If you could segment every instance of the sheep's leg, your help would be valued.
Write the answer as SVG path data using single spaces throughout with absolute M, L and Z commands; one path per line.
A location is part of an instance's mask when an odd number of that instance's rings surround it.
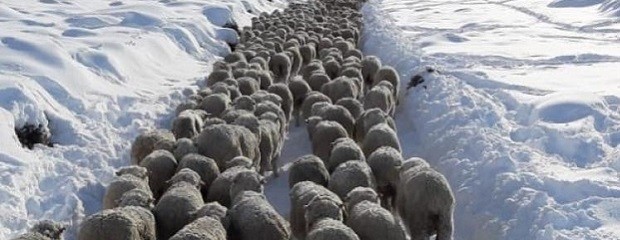
M 273 158 L 271 162 L 271 166 L 273 173 L 273 174 L 275 177 L 279 177 L 279 173 L 278 164 L 277 164 L 279 156 L 277 156 Z
M 436 240 L 450 240 L 452 239 L 453 229 L 451 213 L 447 212 L 448 213 L 441 214 L 438 216 L 438 220 L 436 224 L 437 232 Z

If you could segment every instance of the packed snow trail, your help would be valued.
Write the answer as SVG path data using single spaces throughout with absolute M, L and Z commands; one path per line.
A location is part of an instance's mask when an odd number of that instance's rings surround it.
M 426 82 L 405 92 L 395 116 L 405 157 L 418 156 L 425 158 L 448 178 L 456 195 L 455 239 L 620 239 L 620 153 L 617 146 L 620 134 L 619 91 L 620 81 L 615 73 L 620 65 L 620 50 L 617 46 L 618 19 L 604 14 L 610 11 L 594 3 L 580 8 L 560 8 L 556 6 L 586 1 L 517 1 L 490 2 L 484 1 L 456 1 L 370 0 L 364 8 L 365 28 L 362 47 L 365 54 L 379 55 L 385 64 L 396 66 L 404 82 L 416 74 L 423 76 Z M 438 70 L 432 73 L 425 72 L 426 65 Z

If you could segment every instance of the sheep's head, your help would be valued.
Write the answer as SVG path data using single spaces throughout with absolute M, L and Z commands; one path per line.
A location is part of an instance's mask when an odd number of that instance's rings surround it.
M 371 188 L 365 187 L 357 187 L 353 189 L 347 194 L 347 195 L 345 199 L 346 210 L 349 211 L 357 204 L 363 201 L 368 201 L 376 203 L 379 203 L 379 197 L 377 193 Z
M 31 231 L 34 232 L 41 234 L 51 239 L 56 240 L 60 240 L 63 233 L 66 229 L 66 228 L 63 224 L 49 220 L 44 220 L 39 222 L 32 227 Z
M 304 216 L 306 223 L 306 229 L 311 229 L 312 225 L 317 222 L 321 219 L 326 218 L 331 218 L 338 221 L 343 221 L 344 217 L 343 212 L 344 207 L 340 199 L 335 199 L 333 196 L 319 195 L 311 199 L 308 204 L 304 205 Z
M 201 179 L 200 175 L 193 170 L 188 168 L 182 168 L 169 180 L 165 182 L 170 186 L 171 186 L 178 183 L 183 182 L 189 183 L 190 185 L 195 186 L 199 189 L 205 184 Z
M 147 209 L 151 209 L 154 207 L 154 203 L 155 199 L 153 198 L 152 193 L 142 189 L 136 188 L 131 190 L 124 193 L 121 198 L 116 201 L 119 207 L 132 206 L 137 206 L 142 207 Z
M 129 174 L 137 177 L 141 179 L 147 179 L 148 177 L 148 171 L 146 168 L 139 166 L 126 166 L 128 167 L 124 167 L 118 170 L 116 173 L 117 176 L 123 176 L 121 175 Z

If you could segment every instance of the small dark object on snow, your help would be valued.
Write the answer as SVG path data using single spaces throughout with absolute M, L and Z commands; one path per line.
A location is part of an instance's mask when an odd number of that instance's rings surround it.
M 407 88 L 408 89 L 415 87 L 420 84 L 424 82 L 424 78 L 420 75 L 417 75 L 413 76 L 408 85 Z
M 229 28 L 232 29 L 236 32 L 238 33 L 236 34 L 240 34 L 239 28 L 236 22 L 234 21 L 230 22 L 228 22 L 221 27 L 225 28 Z
M 22 127 L 15 129 L 17 135 L 19 140 L 22 144 L 22 146 L 25 146 L 32 150 L 35 144 L 40 143 L 50 147 L 54 147 L 50 140 L 51 134 L 48 129 L 41 124 L 37 126 L 33 124 L 27 124 Z
M 237 44 L 233 43 L 230 43 L 226 42 L 227 44 L 230 48 L 231 52 L 234 52 L 236 49 Z

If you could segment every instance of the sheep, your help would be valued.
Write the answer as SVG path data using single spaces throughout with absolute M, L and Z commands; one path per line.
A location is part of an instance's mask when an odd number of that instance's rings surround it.
M 307 80 L 308 84 L 312 90 L 313 91 L 320 91 L 323 85 L 324 85 L 331 81 L 330 77 L 326 74 L 322 72 L 313 72 Z
M 231 78 L 233 77 L 232 73 L 230 69 L 216 69 L 207 77 L 206 82 L 206 86 L 209 87 L 213 86 L 215 83 L 224 81 L 226 79 Z
M 305 211 L 304 207 L 314 198 L 318 196 L 327 196 L 342 203 L 337 195 L 329 190 L 325 187 L 311 181 L 302 181 L 297 183 L 291 188 L 289 193 L 291 210 L 289 217 L 293 234 L 296 239 L 304 239 L 307 233 L 307 225 L 305 219 Z
M 340 76 L 348 77 L 353 79 L 355 84 L 357 88 L 360 93 L 364 93 L 364 86 L 365 88 L 361 71 L 358 69 L 353 67 L 349 67 L 345 68 L 343 66 Z
M 334 59 L 332 59 L 325 61 L 323 64 L 323 68 L 325 69 L 325 73 L 332 79 L 333 79 L 337 78 L 341 70 L 341 66 L 339 62 L 338 61 Z
M 200 175 L 191 169 L 184 168 L 173 176 L 170 181 L 171 185 L 159 200 L 153 210 L 154 215 L 157 223 L 158 235 L 158 239 L 168 239 L 190 222 L 192 217 L 192 213 L 198 210 L 204 203 L 203 199 L 200 192 Z
M 272 85 L 268 88 L 268 92 L 273 93 L 281 97 L 282 98 L 281 107 L 285 115 L 287 124 L 291 117 L 294 101 L 293 95 L 291 91 L 288 87 L 287 84 L 281 83 L 277 83 Z
M 292 64 L 291 60 L 286 54 L 282 53 L 274 54 L 269 61 L 269 69 L 273 74 L 275 79 L 273 81 L 277 83 L 282 82 L 286 83 L 291 75 L 292 68 Z
M 354 119 L 358 119 L 362 114 L 364 112 L 364 108 L 362 103 L 358 100 L 354 98 L 346 97 L 348 98 L 342 98 L 338 100 L 335 104 L 341 106 L 342 106 L 347 109 Z
M 142 207 L 146 209 L 152 210 L 154 207 L 155 198 L 153 198 L 152 193 L 147 189 L 134 188 L 132 190 L 125 192 L 117 202 L 119 206 L 137 206 Z
M 329 160 L 329 158 L 332 148 L 332 142 L 339 138 L 348 137 L 347 131 L 338 123 L 334 121 L 320 121 L 316 126 L 313 134 L 312 141 L 312 145 L 313 153 L 325 162 Z
M 234 52 L 230 54 L 228 54 L 225 58 L 224 56 L 224 61 L 228 63 L 244 62 L 248 62 L 247 61 L 245 57 L 246 56 L 239 52 Z
M 277 119 L 280 131 L 281 140 L 285 140 L 283 138 L 285 135 L 288 124 L 284 111 L 277 105 L 271 102 L 262 102 L 257 105 L 255 112 L 255 116 L 260 116 L 268 112 L 274 113 L 277 117 Z
M 268 71 L 255 71 L 251 70 L 246 72 L 246 76 L 251 77 L 255 79 L 258 79 L 260 84 L 260 89 L 265 90 L 272 84 L 273 84 L 273 80 L 271 75 Z M 268 68 L 264 66 L 263 66 L 265 70 Z
M 242 95 L 250 95 L 254 93 L 260 89 L 260 85 L 259 81 L 251 77 L 240 77 L 236 79 L 239 85 L 239 89 Z
M 406 164 L 409 168 L 400 168 L 399 183 L 397 188 L 396 207 L 397 211 L 412 239 L 429 239 L 431 235 L 436 234 L 436 239 L 441 240 L 452 239 L 453 229 L 453 216 L 455 199 L 447 179 L 440 173 L 430 167 L 421 161 Z
M 355 79 L 342 76 L 344 77 L 339 77 L 325 84 L 321 88 L 321 92 L 330 98 L 334 103 L 340 99 L 348 97 L 354 98 L 358 99 L 360 92 Z
M 334 43 L 334 47 L 338 49 L 341 53 L 345 53 L 350 50 L 355 48 L 355 46 L 353 46 L 353 44 L 347 41 L 335 41 Z
M 212 240 L 227 240 L 227 233 L 225 228 L 222 224 L 220 220 L 210 217 L 202 217 L 193 221 L 185 226 L 168 240 L 201 240 L 205 239 Z
M 390 115 L 394 115 L 395 107 L 395 101 L 392 94 L 394 90 L 392 84 L 386 81 L 382 81 L 381 83 L 375 86 L 369 91 L 366 94 L 364 98 L 364 109 L 369 109 L 378 108 Z
M 198 134 L 202 128 L 202 123 L 203 125 L 202 119 L 200 115 L 196 114 L 194 110 L 185 110 L 178 115 L 173 122 L 172 132 L 177 139 L 182 138 L 192 138 Z
M 349 192 L 356 187 L 369 187 L 375 190 L 376 184 L 372 172 L 370 168 L 366 162 L 355 160 L 351 160 L 341 164 L 331 173 L 330 177 L 330 181 L 327 188 L 337 194 L 340 198 L 344 199 Z
M 293 115 L 296 120 L 296 126 L 300 126 L 300 109 L 302 105 L 307 94 L 312 91 L 310 87 L 307 82 L 297 77 L 291 80 L 288 85 L 289 89 L 292 94 L 293 98 Z
M 316 49 L 314 45 L 315 44 L 306 44 L 308 45 L 301 46 L 299 49 L 302 59 L 303 66 L 305 66 L 311 62 L 311 60 L 316 58 Z
M 351 228 L 348 227 L 341 222 L 330 218 L 324 218 L 313 224 L 310 230 L 306 239 L 309 240 L 358 240 L 360 239 Z
M 182 112 L 186 110 L 193 109 L 197 109 L 198 107 L 198 101 L 202 100 L 202 97 L 197 97 L 199 95 L 193 95 L 189 97 L 191 99 L 186 100 L 187 101 L 181 103 L 176 107 L 175 111 L 175 115 L 177 115 L 177 116 Z M 200 98 L 198 99 L 192 99 L 193 98 Z M 196 97 L 192 97 L 195 96 L 197 96 Z
M 327 96 L 320 92 L 313 91 L 309 93 L 308 93 L 301 106 L 301 113 L 304 120 L 307 119 L 312 116 L 312 114 L 311 110 L 313 105 L 318 102 L 327 102 L 331 104 L 332 103 L 331 99 Z
M 325 165 L 321 159 L 314 155 L 305 155 L 298 158 L 294 161 L 289 169 L 289 175 L 288 182 L 289 188 L 292 188 L 296 183 L 304 181 L 311 181 L 322 186 L 326 187 L 329 181 L 329 173 Z
M 388 209 L 392 209 L 393 203 L 391 200 L 395 200 L 395 195 L 396 185 L 398 181 L 399 170 L 403 162 L 403 158 L 401 152 L 394 148 L 388 146 L 384 146 L 378 148 L 370 154 L 367 160 L 368 164 L 372 170 L 374 176 L 376 180 L 378 192 L 381 196 L 383 206 Z
M 251 115 L 254 113 L 244 109 L 229 109 L 226 111 L 220 116 L 222 120 L 223 120 L 228 124 L 232 124 L 235 120 L 241 116 L 250 114 Z
M 148 208 L 143 208 L 145 201 L 140 200 L 136 201 L 132 200 L 125 200 L 128 196 L 124 195 L 119 207 L 111 209 L 107 209 L 89 216 L 83 220 L 79 228 L 77 236 L 77 240 L 96 240 L 119 239 L 144 240 L 153 240 L 157 239 L 156 226 L 156 220 L 154 215 L 150 210 L 152 203 L 150 198 L 145 198 Z M 131 205 L 136 203 L 140 205 Z
M 358 58 L 358 59 L 362 59 L 363 57 L 363 55 L 360 50 L 356 49 L 351 49 L 347 51 L 343 54 L 344 59 L 352 56 Z
M 366 135 L 373 126 L 383 123 L 387 124 L 391 128 L 396 132 L 396 128 L 394 120 L 388 114 L 377 108 L 364 111 L 361 116 L 357 118 L 355 126 L 354 138 L 359 144 L 365 139 Z
M 181 138 L 177 140 L 175 148 L 172 153 L 177 161 L 181 160 L 185 155 L 192 153 L 197 153 L 197 149 L 194 143 L 191 139 L 185 138 Z
M 379 58 L 375 56 L 365 56 L 362 61 L 362 73 L 364 82 L 366 86 L 372 86 L 374 82 L 374 79 L 375 75 L 381 67 L 382 66 L 381 62 Z
M 242 96 L 234 100 L 234 104 L 233 102 L 234 109 L 236 109 L 245 110 L 249 112 L 254 112 L 256 108 L 256 101 L 249 96 Z
M 407 238 L 405 231 L 402 227 L 397 219 L 388 211 L 375 202 L 365 200 L 351 206 L 353 207 L 347 210 L 347 216 L 346 225 L 348 226 L 359 236 L 360 240 L 381 240 L 383 239 L 406 240 Z
M 61 240 L 63 232 L 67 229 L 65 226 L 59 223 L 49 220 L 44 220 L 35 224 L 28 232 L 21 235 L 13 239 L 16 240 Z
M 387 66 L 382 66 L 376 73 L 373 78 L 373 81 L 372 86 L 374 86 L 381 82 L 385 80 L 391 83 L 394 87 L 393 96 L 396 101 L 396 104 L 398 104 L 398 100 L 400 85 L 400 80 L 399 76 L 397 72 L 393 67 Z
M 291 48 L 287 48 L 284 52 L 288 55 L 291 60 L 291 72 L 290 76 L 296 76 L 299 72 L 301 69 L 303 63 L 303 59 L 298 47 L 292 47 Z
M 301 73 L 302 77 L 304 80 L 308 80 L 313 73 L 318 72 L 324 73 L 325 70 L 321 61 L 316 59 L 315 59 L 303 67 Z
M 253 164 L 252 160 L 244 156 L 237 156 L 230 160 L 226 165 L 226 169 L 232 168 L 235 167 L 244 167 L 249 169 L 253 168 Z
M 344 221 L 343 205 L 342 201 L 339 199 L 324 195 L 317 195 L 309 201 L 309 203 L 304 206 L 304 217 L 307 227 L 306 229 L 311 229 L 311 226 L 316 222 L 324 218 L 329 218 L 340 221 Z
M 235 197 L 233 206 L 229 211 L 227 217 L 227 221 L 230 225 L 229 237 L 233 239 L 248 240 L 288 240 L 291 236 L 291 232 L 289 224 L 285 219 L 276 212 L 266 199 L 262 193 L 251 191 L 243 191 Z
M 137 165 L 141 162 L 143 158 L 150 154 L 154 150 L 157 143 L 161 141 L 170 140 L 174 141 L 175 138 L 173 133 L 167 130 L 159 129 L 146 132 L 137 136 L 133 143 L 131 147 L 131 156 L 132 164 Z
M 319 112 L 316 114 L 324 120 L 333 121 L 337 122 L 344 127 L 347 132 L 349 136 L 353 136 L 355 125 L 355 120 L 349 111 L 345 108 L 343 106 L 337 105 L 328 104 L 328 105 L 321 107 Z
M 151 192 L 149 187 L 148 172 L 146 168 L 138 166 L 132 166 L 128 167 L 125 167 L 116 172 L 116 176 L 110 183 L 106 189 L 103 199 L 103 209 L 109 209 L 117 207 L 118 205 L 117 201 L 123 196 L 123 194 L 133 189 L 137 188 L 145 190 Z
M 198 173 L 203 184 L 201 188 L 201 194 L 206 198 L 209 189 L 211 184 L 220 173 L 220 171 L 215 160 L 198 154 L 193 153 L 185 156 L 180 160 L 177 168 L 177 172 L 181 171 L 184 168 L 188 168 Z
M 257 104 L 265 102 L 270 102 L 278 106 L 278 109 L 282 104 L 282 99 L 279 95 L 272 93 L 271 93 L 266 90 L 261 90 L 251 95 L 250 97 L 255 100 Z
M 374 126 L 370 129 L 364 138 L 362 145 L 362 149 L 364 153 L 367 157 L 373 152 L 377 149 L 383 146 L 388 146 L 392 147 L 401 153 L 401 148 L 400 143 L 398 137 L 396 133 L 389 125 L 385 123 L 381 123 Z
M 322 120 L 323 119 L 317 116 L 312 116 L 305 120 L 306 124 L 307 131 L 310 142 L 313 138 L 313 135 L 316 129 L 316 127 Z
M 359 147 L 355 141 L 347 137 L 348 138 L 338 138 L 332 143 L 333 147 L 331 151 L 329 160 L 327 162 L 326 166 L 329 172 L 331 173 L 341 164 L 350 160 L 366 161 L 364 154 L 360 147 Z
M 231 98 L 227 95 L 221 93 L 218 93 L 207 96 L 200 102 L 199 108 L 203 110 L 210 114 L 212 116 L 218 117 L 227 109 L 228 109 L 231 103 Z
M 157 150 L 147 156 L 140 164 L 140 166 L 146 168 L 148 172 L 148 183 L 150 188 L 153 193 L 153 195 L 157 200 L 161 196 L 166 186 L 166 181 L 170 179 L 174 174 L 176 170 L 177 166 L 177 162 L 173 155 L 169 152 L 165 150 Z
M 207 202 L 217 201 L 217 202 L 226 207 L 230 207 L 231 201 L 229 189 L 235 177 L 239 174 L 245 172 L 252 172 L 254 171 L 244 166 L 234 166 L 236 167 L 231 167 L 222 172 L 212 183 L 207 196 Z
M 217 202 L 211 202 L 206 204 L 196 211 L 192 213 L 192 218 L 195 219 L 207 217 L 209 217 L 219 221 L 223 221 L 225 219 L 228 209 Z
M 281 150 L 284 140 L 280 133 L 280 127 L 278 124 L 277 119 L 278 119 L 277 115 L 271 112 L 267 112 L 260 115 L 261 119 L 259 120 L 260 138 L 260 142 L 259 146 L 261 154 L 261 164 L 259 169 L 259 173 L 263 174 L 267 170 L 272 170 L 275 176 L 278 176 L 279 172 L 277 165 L 277 159 L 279 158 Z M 277 121 L 268 120 L 270 119 L 276 120 Z
M 207 127 L 197 136 L 195 140 L 197 147 L 199 153 L 207 157 L 214 159 L 220 169 L 225 169 L 226 162 L 237 156 L 245 156 L 251 159 L 256 163 L 260 163 L 261 159 L 260 158 L 259 139 L 247 128 L 240 126 L 224 124 L 219 124 Z
M 350 191 L 347 195 L 344 200 L 345 202 L 345 209 L 346 209 L 345 213 L 349 212 L 355 205 L 363 201 L 368 201 L 374 203 L 380 203 L 379 195 L 376 192 L 376 191 L 371 188 L 367 187 L 356 187 Z

